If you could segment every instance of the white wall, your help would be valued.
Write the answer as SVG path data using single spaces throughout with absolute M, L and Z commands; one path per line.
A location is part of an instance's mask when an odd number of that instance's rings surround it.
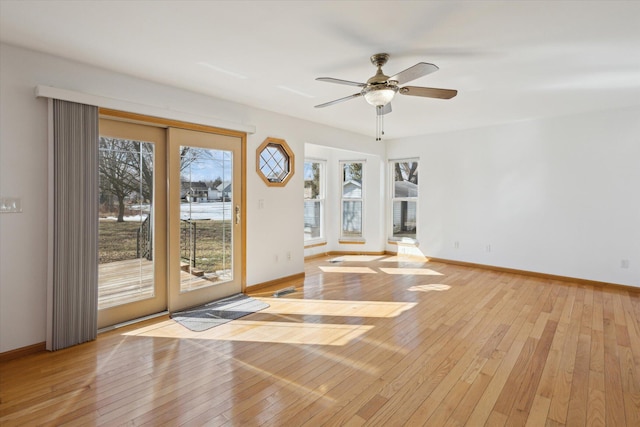
M 385 203 L 384 180 L 384 168 L 385 160 L 381 154 L 374 154 L 358 151 L 345 150 L 336 148 L 311 144 L 305 144 L 305 157 L 326 161 L 326 170 L 325 229 L 326 245 L 312 247 L 305 249 L 304 256 L 310 256 L 335 251 L 371 253 L 384 251 L 386 238 L 384 227 L 384 211 L 383 207 Z M 363 229 L 364 244 L 340 243 L 341 222 L 340 215 L 341 178 L 340 161 L 364 161 L 364 196 Z M 368 141 L 364 148 L 377 148 L 378 143 L 374 141 Z
M 640 287 L 640 107 L 529 121 L 457 132 L 397 140 L 388 143 L 388 158 L 420 156 L 420 165 L 418 238 L 421 252 L 428 256 Z M 629 260 L 629 268 L 621 268 L 622 260 Z
M 21 197 L 23 214 L 0 214 L 0 353 L 45 341 L 46 282 L 47 258 L 46 246 L 47 234 L 47 101 L 33 97 L 35 85 L 44 85 L 102 96 L 160 108 L 168 112 L 180 112 L 238 123 L 255 125 L 257 131 L 247 139 L 247 284 L 252 285 L 300 273 L 303 269 L 303 170 L 305 142 L 355 150 L 359 147 L 370 146 L 372 151 L 379 154 L 385 152 L 382 144 L 372 145 L 370 138 L 174 88 L 6 45 L 0 43 L 0 195 Z M 268 188 L 255 172 L 255 150 L 267 136 L 285 139 L 296 155 L 296 172 L 285 188 Z M 264 209 L 258 209 L 258 200 L 264 200 Z M 293 255 L 290 261 L 284 256 L 288 251 Z M 280 254 L 278 263 L 272 262 L 276 254 Z

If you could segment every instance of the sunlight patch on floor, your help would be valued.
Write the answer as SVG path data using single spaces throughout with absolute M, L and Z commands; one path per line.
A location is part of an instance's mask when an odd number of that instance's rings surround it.
M 413 255 L 398 255 L 394 256 L 390 256 L 380 260 L 380 261 L 385 262 L 395 262 L 414 263 L 418 263 L 423 264 L 429 260 L 426 257 Z
M 256 298 L 270 305 L 271 306 L 262 310 L 259 313 L 308 315 L 341 316 L 370 317 L 377 318 L 383 317 L 388 318 L 395 317 L 417 305 L 415 302 L 397 302 L 375 301 L 329 300 L 297 299 Z
M 438 272 L 434 270 L 423 268 L 380 268 L 381 271 L 388 274 L 397 275 L 429 275 L 442 276 L 443 274 Z
M 338 353 L 334 354 L 330 347 L 310 346 L 304 349 L 305 352 L 330 360 L 334 362 L 349 366 L 349 367 L 370 375 L 379 375 L 379 368 L 375 365 L 347 357 Z M 230 357 L 229 354 L 219 351 L 206 344 L 205 340 L 194 339 L 189 341 L 190 345 L 198 346 L 203 351 L 209 352 L 217 357 L 225 358 L 229 359 L 232 363 L 236 363 L 253 370 L 264 372 L 268 375 L 272 375 L 285 381 L 289 381 L 287 379 L 263 370 L 260 368 L 246 362 L 240 360 L 236 357 Z M 358 339 L 367 343 L 375 347 L 381 347 L 394 352 L 399 352 L 402 354 L 407 354 L 407 350 L 399 347 L 369 339 L 363 336 Z
M 379 256 L 371 255 L 344 255 L 339 257 L 331 259 L 329 262 L 369 262 L 373 261 L 380 260 L 386 256 L 382 255 L 377 255 Z
M 207 340 L 263 342 L 273 343 L 342 346 L 373 328 L 369 325 L 355 325 L 302 323 L 242 320 L 238 319 L 202 332 L 194 332 L 173 321 L 168 324 L 162 321 L 162 327 L 151 330 L 140 331 L 134 330 L 123 334 L 139 336 Z
M 319 268 L 326 273 L 348 273 L 371 274 L 376 274 L 377 272 L 372 269 L 368 267 L 358 267 L 328 266 L 320 266 Z

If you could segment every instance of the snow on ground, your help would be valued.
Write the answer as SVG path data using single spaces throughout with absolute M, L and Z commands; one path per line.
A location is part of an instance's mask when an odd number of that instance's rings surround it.
M 205 203 L 181 203 L 180 210 L 180 219 L 189 219 L 200 220 L 204 219 L 219 220 L 230 220 L 232 217 L 232 202 L 207 202 Z M 147 217 L 146 213 L 141 215 L 131 215 L 123 217 L 125 221 L 138 222 L 142 222 Z M 110 221 L 116 221 L 118 217 L 112 216 L 102 217 L 99 220 Z M 144 210 L 148 210 L 148 205 Z
M 207 202 L 205 203 L 182 203 L 180 210 L 180 219 L 201 219 L 224 220 L 230 220 L 232 216 L 232 202 Z

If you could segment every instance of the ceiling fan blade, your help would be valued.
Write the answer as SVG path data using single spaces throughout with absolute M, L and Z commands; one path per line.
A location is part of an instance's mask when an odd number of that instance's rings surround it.
M 391 102 L 390 104 L 390 102 L 380 107 L 375 108 L 378 116 L 385 115 L 391 112 L 392 112 Z
M 398 85 L 402 85 L 408 82 L 436 71 L 439 69 L 436 65 L 428 63 L 420 62 L 409 68 L 389 78 L 389 80 L 394 80 L 398 82 Z
M 338 99 L 322 104 L 316 105 L 315 108 L 321 108 L 333 105 L 342 102 L 358 97 L 363 95 L 361 93 L 357 93 L 343 98 Z
M 457 94 L 457 90 L 422 87 L 410 86 L 406 86 L 401 88 L 398 92 L 404 95 L 416 96 L 433 98 L 446 99 L 454 98 Z
M 315 80 L 320 81 L 339 84 L 362 87 L 366 86 L 366 83 L 362 83 L 333 78 L 327 77 L 320 77 Z

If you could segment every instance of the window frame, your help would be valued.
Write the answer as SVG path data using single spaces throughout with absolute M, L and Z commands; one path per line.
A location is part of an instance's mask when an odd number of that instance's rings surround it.
M 339 212 L 340 220 L 339 243 L 365 243 L 365 194 L 366 160 L 358 159 L 352 160 L 339 160 L 339 189 L 340 199 Z M 344 192 L 345 177 L 344 170 L 345 165 L 358 163 L 361 164 L 361 183 L 360 196 L 359 198 L 349 197 L 345 197 Z M 360 235 L 345 235 L 344 222 L 344 201 L 358 202 L 359 201 L 361 205 L 360 230 Z
M 268 137 L 263 142 L 256 150 L 256 172 L 267 186 L 274 187 L 284 187 L 295 173 L 295 155 L 284 139 Z M 282 176 L 271 178 L 265 174 L 265 172 L 262 167 L 268 165 L 268 162 L 263 165 L 263 159 L 262 154 L 270 148 L 278 151 L 282 155 L 283 165 L 277 164 L 283 169 Z
M 304 233 L 304 242 L 305 248 L 322 244 L 326 244 L 326 236 L 325 219 L 326 215 L 325 211 L 326 205 L 326 179 L 327 161 L 323 159 L 311 158 L 305 158 L 304 163 L 303 175 L 304 187 L 306 190 L 306 165 L 309 163 L 315 163 L 319 164 L 319 189 L 317 198 L 310 198 L 304 195 L 304 203 L 311 202 L 319 205 L 320 218 L 319 219 L 319 225 L 320 231 L 319 236 L 315 237 L 307 238 L 307 232 Z M 303 214 L 306 209 L 306 205 L 303 209 Z M 306 229 L 306 220 L 304 225 Z
M 396 244 L 400 242 L 418 244 L 417 233 L 419 222 L 419 182 L 420 159 L 416 157 L 414 158 L 389 159 L 389 201 L 388 242 L 392 244 Z M 416 191 L 416 196 L 396 197 L 395 190 L 395 165 L 398 163 L 414 163 L 412 162 L 418 163 L 415 170 L 418 177 L 418 181 Z M 415 203 L 415 234 L 412 236 L 394 236 L 394 206 L 396 202 L 411 202 Z

